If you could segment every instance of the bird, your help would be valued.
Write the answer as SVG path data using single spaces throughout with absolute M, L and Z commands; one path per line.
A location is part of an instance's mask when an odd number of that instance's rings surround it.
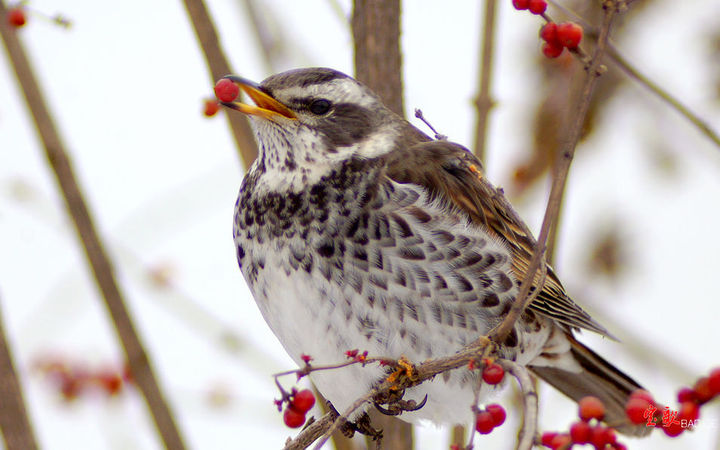
M 236 75 L 225 76 L 247 94 L 254 104 L 231 101 L 222 105 L 250 116 L 259 154 L 243 178 L 234 211 L 233 238 L 239 265 L 261 314 L 290 357 L 302 368 L 306 354 L 318 364 L 343 362 L 347 350 L 359 348 L 378 356 L 418 362 L 451 355 L 488 333 L 505 318 L 516 299 L 535 247 L 535 238 L 501 192 L 488 181 L 480 161 L 464 147 L 451 141 L 434 139 L 386 107 L 371 89 L 348 75 L 330 68 L 312 67 L 277 73 L 258 83 Z M 497 355 L 519 364 L 575 401 L 592 394 L 606 405 L 605 421 L 626 435 L 646 435 L 650 428 L 629 424 L 624 409 L 627 399 L 641 385 L 575 338 L 582 329 L 612 338 L 608 331 L 571 300 L 551 266 L 541 286 L 536 276 L 534 288 L 540 290 L 504 341 L 497 344 Z M 426 403 L 420 409 L 404 412 L 399 418 L 413 423 L 472 424 L 476 389 L 481 399 L 492 397 L 495 387 L 477 382 L 478 372 L 463 367 L 406 390 L 405 397 Z M 342 412 L 388 376 L 387 367 L 353 365 L 339 369 L 311 372 L 310 377 L 323 396 Z

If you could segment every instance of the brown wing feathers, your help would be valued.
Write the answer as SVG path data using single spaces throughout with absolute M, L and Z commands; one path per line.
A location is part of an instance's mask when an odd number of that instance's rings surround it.
M 432 196 L 444 200 L 465 213 L 473 223 L 480 225 L 488 232 L 506 243 L 513 256 L 512 269 L 518 283 L 525 277 L 536 241 L 530 232 L 501 193 L 484 179 L 480 162 L 468 151 L 459 145 L 443 141 L 421 142 L 390 153 L 386 158 L 387 175 L 396 182 L 418 184 L 428 189 Z M 571 328 L 584 328 L 609 337 L 608 332 L 568 297 L 552 269 L 548 267 L 547 277 L 541 291 L 531 304 L 530 308 Z

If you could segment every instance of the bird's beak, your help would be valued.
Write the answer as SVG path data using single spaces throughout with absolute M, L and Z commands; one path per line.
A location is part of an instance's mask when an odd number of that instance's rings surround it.
M 236 102 L 221 102 L 222 105 L 246 114 L 258 116 L 272 121 L 276 121 L 280 117 L 293 120 L 297 120 L 296 114 L 283 104 L 259 89 L 259 85 L 256 83 L 241 77 L 233 75 L 228 75 L 222 78 L 231 80 L 239 86 L 253 101 L 257 106 Z

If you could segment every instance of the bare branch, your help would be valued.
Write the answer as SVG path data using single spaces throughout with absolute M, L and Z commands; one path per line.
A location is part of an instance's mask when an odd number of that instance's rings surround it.
M 485 163 L 485 149 L 487 138 L 488 119 L 490 111 L 494 104 L 490 90 L 490 86 L 492 74 L 495 29 L 496 7 L 497 0 L 486 0 L 485 5 L 483 31 L 481 39 L 481 53 L 478 86 L 478 93 L 474 103 L 476 107 L 476 121 L 474 142 L 472 148 L 474 153 L 481 162 Z
M 37 444 L 31 424 L 26 410 L 21 387 L 13 362 L 12 353 L 5 333 L 2 316 L 0 311 L 0 401 L 2 405 L 0 409 L 0 430 L 3 436 L 5 447 L 9 450 L 33 450 L 37 448 Z M 0 14 L 0 18 L 4 18 L 4 15 Z
M 402 79 L 402 56 L 400 50 L 400 0 L 355 0 L 352 19 L 352 29 L 355 48 L 355 70 L 356 78 L 378 94 L 388 108 L 397 114 L 404 115 Z
M 186 448 L 169 407 L 164 398 L 144 348 L 137 333 L 119 286 L 116 281 L 112 264 L 105 252 L 104 247 L 96 230 L 82 192 L 77 182 L 71 162 L 58 133 L 28 59 L 14 30 L 9 28 L 6 20 L 0 20 L 0 32 L 15 73 L 43 144 L 46 156 L 55 176 L 95 279 L 122 345 L 133 376 L 145 399 L 154 421 L 158 432 L 167 448 L 178 449 Z M 0 0 L 0 17 L 4 18 L 6 10 L 4 2 Z
M 601 62 L 608 46 L 608 41 L 612 23 L 618 12 L 618 6 L 622 1 L 608 0 L 604 2 L 605 14 L 598 41 L 586 69 L 586 77 L 580 97 L 575 106 L 573 115 L 574 119 L 562 144 L 558 163 L 540 233 L 533 256 L 528 266 L 527 272 L 512 308 L 504 320 L 491 334 L 491 339 L 496 342 L 503 342 L 524 310 L 534 298 L 529 294 L 537 272 L 544 263 L 544 257 L 549 233 L 558 215 L 566 183 L 569 170 L 588 110 L 594 89 L 601 74 L 605 69 Z M 539 285 L 535 292 L 541 290 Z
M 506 370 L 516 378 L 520 386 L 523 400 L 523 414 L 521 426 L 518 433 L 517 450 L 530 450 L 533 445 L 537 429 L 538 413 L 538 396 L 532 379 L 527 369 L 512 361 L 506 360 L 498 360 L 499 364 L 503 366 Z
M 185 6 L 209 68 L 211 77 L 213 82 L 224 76 L 233 72 L 219 42 L 218 36 L 206 6 L 202 0 L 182 0 Z M 247 118 L 242 114 L 224 114 L 227 118 L 243 164 L 246 168 L 253 162 L 257 155 L 257 146 Z
M 381 383 L 367 394 L 356 401 L 340 418 L 345 418 L 364 403 L 388 395 L 391 391 L 395 392 L 415 386 L 433 378 L 439 374 L 459 368 L 468 366 L 471 360 L 475 360 L 487 354 L 492 341 L 482 337 L 474 343 L 451 356 L 429 360 L 413 367 L 412 376 L 408 377 L 390 377 Z M 293 439 L 286 443 L 286 449 L 300 449 L 305 448 L 322 434 L 330 435 L 339 425 L 328 425 L 320 431 L 313 423 Z M 387 358 L 367 358 L 373 361 L 393 361 Z M 328 427 L 333 427 L 330 431 Z
M 609 41 L 608 48 L 608 55 L 621 71 L 644 86 L 663 101 L 678 112 L 700 130 L 700 132 L 713 142 L 716 146 L 720 147 L 720 134 L 715 130 L 703 119 L 697 114 L 691 110 L 678 99 L 643 74 L 621 55 L 613 43 Z M 582 25 L 586 32 L 586 35 L 598 35 L 599 30 L 580 16 L 554 0 L 549 0 L 553 5 L 567 15 L 573 17 L 573 19 Z M 631 1 L 625 1 L 626 5 L 630 5 Z

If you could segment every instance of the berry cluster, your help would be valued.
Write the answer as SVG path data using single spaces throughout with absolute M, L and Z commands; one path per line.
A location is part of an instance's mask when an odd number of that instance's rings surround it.
M 527 10 L 533 14 L 541 15 L 545 12 L 547 8 L 547 4 L 546 0 L 512 0 L 513 7 L 518 10 Z
M 214 91 L 218 99 L 223 102 L 231 102 L 235 100 L 239 94 L 239 87 L 232 81 L 226 78 L 218 80 L 214 88 Z
M 621 450 L 626 449 L 625 445 L 617 441 L 617 437 L 614 429 L 600 424 L 605 414 L 605 408 L 601 400 L 593 396 L 589 396 L 581 399 L 578 404 L 578 415 L 580 421 L 573 423 L 568 433 L 544 432 L 541 438 L 541 442 L 543 446 L 553 449 L 569 449 L 575 444 L 581 445 L 586 444 L 591 444 L 597 449 L 603 449 L 608 448 L 616 450 Z
M 583 36 L 583 29 L 578 25 L 571 22 L 566 22 L 559 24 L 553 22 L 549 22 L 541 28 L 540 36 L 544 43 L 542 49 L 544 55 L 549 58 L 556 58 L 562 53 L 564 48 L 573 49 L 577 48 Z
M 478 433 L 483 434 L 488 434 L 495 428 L 503 424 L 506 418 L 506 412 L 502 406 L 498 404 L 490 404 L 483 410 L 477 411 L 475 428 Z
M 546 0 L 513 0 L 512 2 L 515 9 L 520 10 L 527 10 L 533 14 L 540 15 L 548 22 L 540 31 L 540 36 L 544 43 L 542 49 L 543 54 L 549 58 L 555 58 L 561 55 L 565 47 L 572 50 L 577 48 L 583 36 L 583 31 L 580 26 L 572 22 L 567 22 L 559 24 L 554 23 L 544 14 L 547 8 L 547 4 Z
M 315 396 L 309 389 L 305 389 L 298 392 L 294 387 L 291 393 L 287 399 L 283 400 L 276 400 L 275 402 L 280 412 L 282 409 L 282 404 L 287 402 L 287 406 L 284 411 L 283 418 L 285 425 L 291 428 L 297 428 L 305 424 L 306 420 L 306 413 L 315 405 Z
M 98 390 L 107 396 L 112 397 L 120 394 L 125 385 L 133 381 L 127 364 L 121 368 L 107 366 L 97 369 L 90 369 L 85 364 L 73 363 L 54 358 L 39 360 L 34 367 L 45 376 L 60 394 L 62 399 L 68 402 L 74 401 L 82 396 Z
M 629 422 L 638 425 L 661 428 L 668 437 L 677 437 L 687 429 L 692 429 L 700 416 L 700 406 L 720 396 L 720 367 L 712 370 L 708 376 L 700 378 L 692 388 L 682 388 L 678 393 L 679 408 L 675 410 L 657 405 L 650 393 L 644 390 L 638 390 L 632 393 L 624 408 Z M 545 432 L 542 436 L 541 442 L 543 446 L 553 449 L 569 449 L 575 444 L 592 444 L 597 448 L 626 449 L 625 445 L 616 441 L 615 429 L 602 426 L 599 422 L 604 416 L 605 408 L 601 401 L 594 397 L 584 397 L 579 403 L 579 416 L 581 420 L 572 425 L 568 433 Z
M 21 6 L 16 6 L 12 8 L 7 10 L 7 20 L 10 25 L 14 27 L 21 27 L 26 24 L 27 21 L 25 13 Z
M 363 363 L 363 366 L 366 361 L 367 361 L 368 351 L 365 351 L 361 353 L 358 349 L 352 349 L 354 350 L 349 350 L 345 352 L 345 356 L 349 359 L 350 359 L 356 362 Z
M 672 437 L 678 436 L 686 429 L 693 428 L 700 415 L 700 407 L 720 395 L 720 368 L 716 368 L 710 372 L 709 376 L 700 378 L 692 388 L 683 388 L 679 390 L 677 397 L 680 407 L 676 410 L 672 410 L 668 407 L 661 408 L 654 401 L 651 395 L 645 391 L 638 391 L 634 392 L 626 405 L 626 413 L 630 421 L 635 424 L 645 424 L 649 426 L 661 427 L 667 436 Z

